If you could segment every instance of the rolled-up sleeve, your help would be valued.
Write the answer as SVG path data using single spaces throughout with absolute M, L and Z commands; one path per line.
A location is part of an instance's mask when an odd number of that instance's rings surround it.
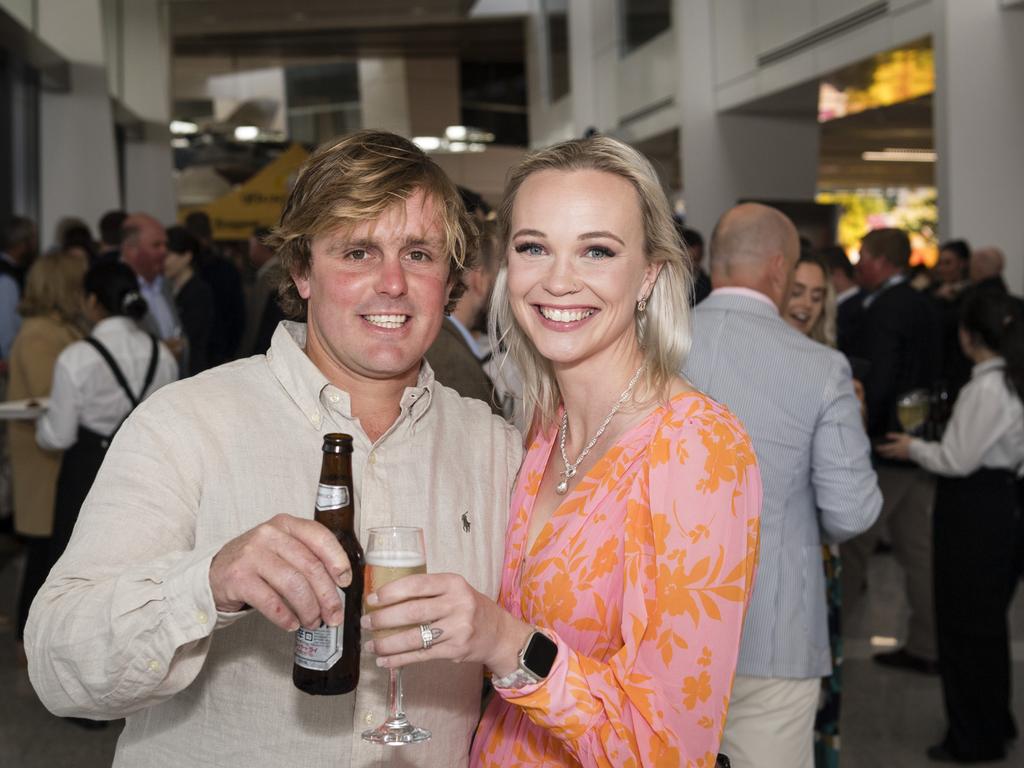
M 849 364 L 840 356 L 835 362 L 827 383 L 823 410 L 814 433 L 811 451 L 811 479 L 825 539 L 830 543 L 843 542 L 868 529 L 876 520 L 882 507 L 882 499 L 870 456 L 870 444 L 862 423 L 859 402 L 854 393 Z
M 209 566 L 217 548 L 195 551 L 195 526 L 202 469 L 187 444 L 157 416 L 159 396 L 141 405 L 118 433 L 82 510 L 70 544 L 34 600 L 24 636 L 31 681 L 42 702 L 57 715 L 115 719 L 163 700 L 189 685 L 203 666 L 212 630 L 245 614 L 217 615 L 209 583 Z

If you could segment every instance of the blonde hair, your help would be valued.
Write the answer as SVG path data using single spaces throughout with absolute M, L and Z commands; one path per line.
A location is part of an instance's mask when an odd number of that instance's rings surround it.
M 451 294 L 446 311 L 450 311 L 466 288 L 461 279 L 465 270 L 473 266 L 476 225 L 466 211 L 457 187 L 421 149 L 407 139 L 382 131 L 362 130 L 323 145 L 314 152 L 300 171 L 283 210 L 279 224 L 265 240 L 266 245 L 276 252 L 284 269 L 278 292 L 283 312 L 291 318 L 301 320 L 306 318 L 306 300 L 299 295 L 291 275 L 308 275 L 312 256 L 311 245 L 315 237 L 342 227 L 351 228 L 361 223 L 378 219 L 389 209 L 421 191 L 437 206 L 436 214 L 442 223 L 445 253 L 449 258 Z
M 510 306 L 507 279 L 507 253 L 510 241 L 512 212 L 520 187 L 530 175 L 545 170 L 563 171 L 596 170 L 620 176 L 635 188 L 644 234 L 644 251 L 648 264 L 661 264 L 662 268 L 647 298 L 646 312 L 634 312 L 636 333 L 646 367 L 639 391 L 667 398 L 672 379 L 679 374 L 690 347 L 690 301 L 692 294 L 692 281 L 684 246 L 678 235 L 668 203 L 653 167 L 639 152 L 617 140 L 599 136 L 564 142 L 530 154 L 510 171 L 498 217 L 503 264 L 495 284 L 489 319 L 492 349 L 505 348 L 522 375 L 526 410 L 546 428 L 555 421 L 561 397 L 551 363 L 540 354 L 516 320 Z
M 50 251 L 38 257 L 27 273 L 23 297 L 17 309 L 23 317 L 46 316 L 56 316 L 64 323 L 78 327 L 83 327 L 84 287 L 84 277 L 87 267 L 86 256 L 76 249 Z

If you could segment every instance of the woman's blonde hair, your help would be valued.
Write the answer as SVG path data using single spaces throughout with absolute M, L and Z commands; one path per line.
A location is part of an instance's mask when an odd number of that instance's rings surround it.
M 67 249 L 48 252 L 37 258 L 27 273 L 23 297 L 17 309 L 23 317 L 46 316 L 57 316 L 62 322 L 79 327 L 83 326 L 84 289 L 83 281 L 87 266 L 86 256 L 78 249 Z
M 315 151 L 300 171 L 283 210 L 279 224 L 264 241 L 279 257 L 284 272 L 278 290 L 280 304 L 286 316 L 300 321 L 306 318 L 306 301 L 298 293 L 291 275 L 307 275 L 310 267 L 312 242 L 315 237 L 341 227 L 350 227 L 380 218 L 388 209 L 422 191 L 434 202 L 443 233 L 445 254 L 449 259 L 449 283 L 452 288 L 446 311 L 450 311 L 466 288 L 461 279 L 465 270 L 473 266 L 476 226 L 466 211 L 457 187 L 421 149 L 405 138 L 384 131 L 362 130 L 323 145 Z
M 646 311 L 635 311 L 635 331 L 647 367 L 638 392 L 667 397 L 671 381 L 681 370 L 690 346 L 690 302 L 692 294 L 692 281 L 683 245 L 677 233 L 669 205 L 653 167 L 639 152 L 617 140 L 599 136 L 564 142 L 528 155 L 509 173 L 503 201 L 499 209 L 499 239 L 502 245 L 502 266 L 495 285 L 489 320 L 493 349 L 505 348 L 521 373 L 527 412 L 545 428 L 554 422 L 561 399 L 551 362 L 541 356 L 514 317 L 509 300 L 507 278 L 507 256 L 510 243 L 512 214 L 517 194 L 525 180 L 532 174 L 545 170 L 564 171 L 596 170 L 618 176 L 629 182 L 636 191 L 644 235 L 644 251 L 648 264 L 661 264 L 662 268 L 648 296 Z

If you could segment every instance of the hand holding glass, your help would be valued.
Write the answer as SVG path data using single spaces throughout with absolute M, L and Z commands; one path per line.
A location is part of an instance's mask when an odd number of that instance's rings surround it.
M 375 592 L 384 585 L 408 575 L 426 573 L 426 562 L 423 529 L 415 527 L 392 527 L 370 528 L 365 551 L 365 595 Z M 431 737 L 430 731 L 417 727 L 410 723 L 404 712 L 402 688 L 401 669 L 389 668 L 388 715 L 384 723 L 361 734 L 363 739 L 377 744 L 401 745 L 426 741 Z M 374 631 L 375 638 L 384 637 L 412 628 L 402 627 Z M 375 609 L 366 604 L 364 598 L 364 614 Z

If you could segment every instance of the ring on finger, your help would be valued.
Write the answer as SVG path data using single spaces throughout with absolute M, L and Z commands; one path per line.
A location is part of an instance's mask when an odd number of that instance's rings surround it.
M 441 636 L 442 632 L 440 629 L 431 627 L 429 623 L 420 624 L 419 626 L 421 641 L 423 650 L 429 650 L 437 639 Z

